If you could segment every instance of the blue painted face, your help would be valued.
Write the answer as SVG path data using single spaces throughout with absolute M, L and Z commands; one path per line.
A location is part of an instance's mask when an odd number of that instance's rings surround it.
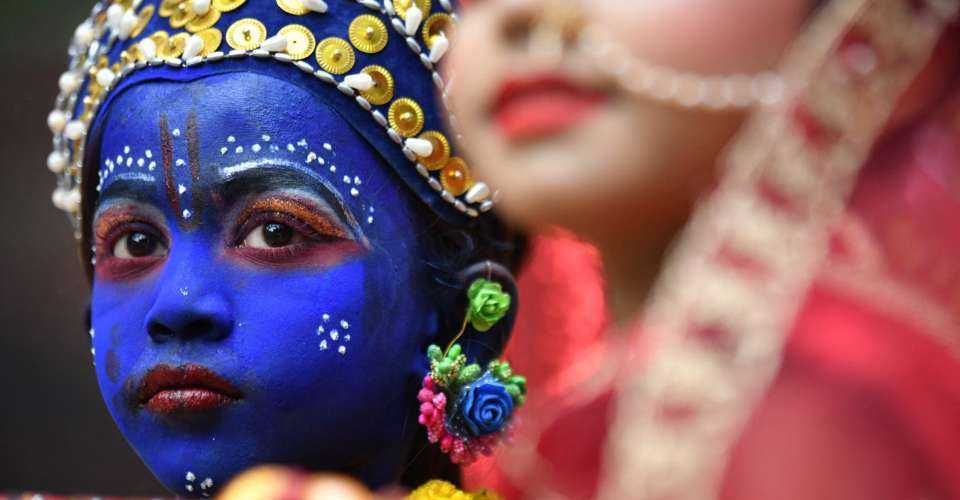
M 414 200 L 370 146 L 333 111 L 308 91 L 271 77 L 230 72 L 189 83 L 143 83 L 117 96 L 104 123 L 101 145 L 99 199 L 92 222 L 96 260 L 92 305 L 96 372 L 105 401 L 118 426 L 148 466 L 170 490 L 186 495 L 208 495 L 242 469 L 263 462 L 295 463 L 307 467 L 348 471 L 375 487 L 394 480 L 404 464 L 416 431 L 415 385 L 422 374 L 422 351 L 436 333 L 438 313 L 427 293 L 410 293 L 431 287 L 420 238 L 429 225 L 419 220 Z

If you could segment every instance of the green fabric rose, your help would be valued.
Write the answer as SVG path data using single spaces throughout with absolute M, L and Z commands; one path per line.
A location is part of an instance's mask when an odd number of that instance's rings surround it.
M 511 296 L 503 291 L 500 284 L 481 278 L 474 281 L 470 286 L 467 293 L 469 301 L 468 318 L 474 329 L 480 332 L 486 332 L 505 316 L 509 310 L 511 302 Z

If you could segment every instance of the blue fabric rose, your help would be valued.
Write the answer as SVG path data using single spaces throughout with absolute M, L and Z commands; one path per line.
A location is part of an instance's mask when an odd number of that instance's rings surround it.
M 499 382 L 488 373 L 462 390 L 458 403 L 458 416 L 464 431 L 474 437 L 496 433 L 502 429 L 512 414 L 514 407 L 514 401 L 503 384 Z

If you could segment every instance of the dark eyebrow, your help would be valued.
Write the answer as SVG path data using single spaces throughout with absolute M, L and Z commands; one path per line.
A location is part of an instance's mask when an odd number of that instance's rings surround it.
M 123 199 L 148 204 L 156 203 L 157 199 L 155 182 L 143 177 L 128 177 L 130 178 L 119 177 L 116 181 L 109 183 L 105 189 L 99 194 L 97 201 L 97 208 L 114 199 Z
M 279 190 L 306 190 L 320 197 L 344 223 L 348 224 L 358 239 L 365 243 L 366 239 L 359 223 L 334 185 L 314 172 L 291 162 L 277 159 L 264 159 L 221 169 L 224 178 L 215 188 L 225 205 L 232 206 L 251 194 Z

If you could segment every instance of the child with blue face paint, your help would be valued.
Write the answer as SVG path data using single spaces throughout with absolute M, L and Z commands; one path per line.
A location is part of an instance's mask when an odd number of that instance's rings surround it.
M 101 2 L 74 35 L 71 68 L 60 80 L 62 93 L 49 119 L 56 147 L 48 162 L 60 181 L 53 200 L 74 219 L 92 279 L 91 316 L 94 362 L 104 400 L 121 431 L 153 473 L 174 493 L 209 497 L 236 473 L 264 462 L 348 473 L 373 488 L 399 482 L 412 486 L 437 477 L 455 480 L 459 471 L 429 446 L 417 421 L 419 385 L 430 369 L 426 346 L 450 342 L 462 322 L 468 284 L 483 274 L 502 284 L 517 302 L 510 270 L 518 265 L 524 243 L 488 213 L 492 205 L 490 189 L 471 178 L 468 165 L 454 155 L 443 128 L 444 108 L 432 95 L 444 82 L 433 66 L 442 58 L 455 17 L 449 2 L 305 2 L 240 0 L 205 2 L 167 0 Z M 489 331 L 460 339 L 469 358 L 483 364 L 501 354 L 513 320 L 512 312 Z

